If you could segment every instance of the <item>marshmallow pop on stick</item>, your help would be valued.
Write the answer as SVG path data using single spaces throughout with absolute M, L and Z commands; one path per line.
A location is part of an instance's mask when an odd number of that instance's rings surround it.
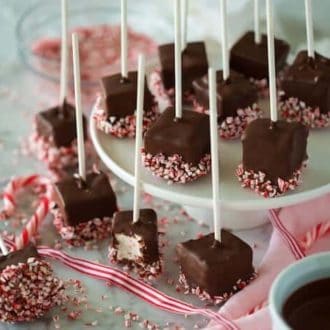
M 77 154 L 75 114 L 75 110 L 73 106 L 67 102 L 68 80 L 68 54 L 67 31 L 67 0 L 61 0 L 61 20 L 62 24 L 61 35 L 61 63 L 60 86 L 59 105 L 50 108 L 36 114 L 35 121 L 34 130 L 29 139 L 27 147 L 28 151 L 44 162 L 50 169 L 60 173 L 67 168 L 71 168 L 77 165 Z M 89 144 L 86 143 L 87 152 L 90 153 Z M 86 121 L 84 117 L 84 125 Z
M 127 0 L 121 0 L 121 72 L 113 75 L 103 77 L 101 80 L 101 86 L 102 92 L 95 103 L 93 111 L 93 117 L 98 129 L 117 138 L 134 138 L 136 129 L 135 116 L 135 99 L 137 91 L 137 71 L 128 71 L 128 58 L 127 9 Z M 144 92 L 144 107 L 145 109 L 143 123 L 144 132 L 153 123 L 158 116 L 158 106 L 147 86 Z
M 307 50 L 303 50 L 298 53 L 292 65 L 285 70 L 280 80 L 280 112 L 282 117 L 290 122 L 295 121 L 300 122 L 311 128 L 321 128 L 330 126 L 330 98 L 328 97 L 330 92 L 330 59 L 317 53 L 314 48 L 313 22 L 312 9 L 312 0 L 305 0 L 306 25 L 307 43 Z
M 260 12 L 261 0 L 250 0 L 254 2 L 254 31 L 247 31 L 233 46 L 230 53 L 230 64 L 232 69 L 244 75 L 248 79 L 257 87 L 259 96 L 262 98 L 267 98 L 269 94 L 268 87 L 268 66 L 267 43 L 267 35 L 262 33 L 260 27 Z M 290 48 L 288 43 L 280 39 L 275 39 L 275 46 L 276 68 L 277 74 L 285 67 Z
M 249 122 L 261 116 L 262 113 L 257 104 L 258 99 L 257 90 L 244 76 L 236 72 L 230 70 L 228 42 L 228 30 L 227 21 L 226 0 L 220 0 L 221 11 L 221 15 L 220 19 L 221 23 L 222 59 L 222 70 L 217 72 L 217 101 L 218 117 L 219 135 L 225 139 L 235 139 L 241 136 Z M 193 82 L 193 86 L 196 97 L 196 110 L 199 112 L 207 112 L 209 105 L 209 89 L 208 76 L 206 75 L 197 79 Z
M 74 74 L 77 126 L 79 169 L 79 174 L 62 180 L 58 182 L 54 185 L 54 199 L 56 207 L 53 209 L 55 226 L 64 240 L 70 245 L 79 246 L 84 244 L 89 241 L 96 241 L 107 238 L 110 235 L 111 229 L 112 216 L 117 209 L 116 197 L 106 174 L 95 171 L 86 173 L 85 161 L 84 138 L 84 134 L 82 122 L 82 111 L 80 83 L 79 44 L 78 35 L 74 33 L 72 39 Z
M 191 103 L 192 83 L 195 79 L 202 76 L 207 73 L 208 61 L 205 43 L 204 41 L 198 41 L 188 42 L 188 22 L 189 0 L 180 0 L 177 5 L 180 6 L 180 21 L 183 23 L 180 25 L 181 45 L 181 50 L 182 90 L 185 102 Z M 151 89 L 157 100 L 162 100 L 166 97 L 173 101 L 176 94 L 175 65 L 175 43 L 161 44 L 158 49 L 160 64 L 160 71 L 157 70 L 151 74 Z

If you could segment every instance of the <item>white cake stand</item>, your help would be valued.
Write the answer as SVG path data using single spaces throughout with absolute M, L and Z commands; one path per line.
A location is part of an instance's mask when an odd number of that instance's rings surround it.
M 330 191 L 330 128 L 321 130 L 312 130 L 308 142 L 308 149 L 309 159 L 308 166 L 303 173 L 303 184 L 294 191 L 280 197 L 269 199 L 263 198 L 252 192 L 241 187 L 234 173 L 237 166 L 241 161 L 241 141 L 225 141 L 220 139 L 219 149 L 221 166 L 220 171 L 220 182 L 223 211 L 224 226 L 229 229 L 246 229 L 255 227 L 267 221 L 266 211 L 269 209 L 283 207 L 313 199 Z M 182 205 L 191 216 L 200 221 L 212 221 L 211 179 L 209 175 L 194 182 L 183 185 L 179 184 L 168 185 L 165 181 L 155 177 L 144 168 L 142 174 L 142 182 L 144 191 L 159 198 Z M 90 133 L 92 141 L 99 156 L 108 168 L 121 179 L 132 186 L 134 182 L 134 139 L 118 139 L 107 135 L 97 130 L 93 121 L 90 117 Z

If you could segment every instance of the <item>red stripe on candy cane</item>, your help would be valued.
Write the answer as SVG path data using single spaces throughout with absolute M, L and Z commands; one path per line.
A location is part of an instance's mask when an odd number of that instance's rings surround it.
M 36 210 L 22 231 L 20 235 L 16 237 L 16 246 L 18 250 L 30 242 L 29 241 L 37 234 L 40 225 L 47 215 L 49 211 L 49 207 L 51 192 L 51 185 L 50 180 L 46 178 L 38 175 L 32 175 L 24 177 L 17 177 L 12 179 L 5 188 L 3 194 L 4 205 L 4 209 L 1 213 L 3 219 L 7 219 L 14 213 L 16 208 L 16 204 L 15 197 L 19 191 L 28 187 L 32 186 L 45 189 L 45 193 L 40 197 L 40 201 L 38 206 Z
M 269 212 L 272 225 L 277 229 L 295 257 L 298 260 L 305 257 L 305 254 L 302 248 L 298 242 L 295 238 L 286 228 L 281 221 L 277 214 L 275 210 L 270 210 Z

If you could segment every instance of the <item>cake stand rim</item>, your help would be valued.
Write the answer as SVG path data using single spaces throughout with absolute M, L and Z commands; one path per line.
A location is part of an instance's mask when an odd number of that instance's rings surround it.
M 228 209 L 240 211 L 253 211 L 273 209 L 294 205 L 315 199 L 327 193 L 330 193 L 330 183 L 310 190 L 287 195 L 280 196 L 275 198 L 262 198 L 262 197 L 252 200 L 222 200 L 222 206 Z M 205 197 L 198 197 L 189 195 L 189 193 L 183 194 L 172 191 L 169 195 L 170 184 L 167 189 L 165 189 L 155 183 L 155 184 L 148 183 L 141 180 L 142 188 L 145 192 L 151 195 L 175 203 L 195 207 L 212 208 L 212 199 Z M 134 176 L 126 171 L 109 156 L 104 150 L 98 138 L 98 134 L 105 134 L 98 131 L 96 127 L 95 122 L 92 117 L 93 115 L 93 111 L 91 112 L 89 123 L 90 138 L 98 155 L 109 170 L 122 180 L 131 186 L 134 184 Z

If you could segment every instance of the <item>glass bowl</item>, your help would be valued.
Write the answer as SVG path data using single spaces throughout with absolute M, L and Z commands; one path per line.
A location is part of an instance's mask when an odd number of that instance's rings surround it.
M 16 29 L 16 36 L 19 56 L 25 66 L 40 77 L 58 86 L 60 70 L 60 59 L 47 57 L 35 51 L 35 45 L 43 39 L 49 40 L 55 44 L 55 48 L 59 46 L 59 40 L 61 32 L 61 24 L 60 1 L 48 0 L 42 0 L 35 5 L 29 8 L 21 17 L 18 22 Z M 147 0 L 140 1 L 128 1 L 128 27 L 138 34 L 143 34 L 154 41 L 154 49 L 148 50 L 149 59 L 156 55 L 156 45 L 160 43 L 168 42 L 173 39 L 172 17 L 170 11 L 168 15 L 164 14 L 158 1 L 154 2 Z M 102 25 L 119 26 L 120 22 L 120 1 L 112 0 L 68 0 L 68 31 L 89 28 Z M 93 88 L 98 85 L 98 80 L 101 76 L 120 71 L 120 61 L 100 65 L 99 61 L 92 61 L 92 63 L 85 64 L 81 60 L 82 82 L 83 92 L 88 92 L 94 93 Z M 86 77 L 83 73 L 86 69 L 90 72 L 96 72 L 96 75 Z M 136 68 L 136 61 L 132 59 L 129 63 L 130 69 Z M 109 41 L 109 49 L 115 46 Z M 70 74 L 70 84 L 73 85 L 72 78 Z M 71 43 L 71 37 L 67 39 Z M 119 47 L 119 41 L 116 46 Z M 56 43 L 53 39 L 57 39 Z M 71 51 L 69 55 L 71 59 Z M 89 67 L 82 67 L 85 65 Z

